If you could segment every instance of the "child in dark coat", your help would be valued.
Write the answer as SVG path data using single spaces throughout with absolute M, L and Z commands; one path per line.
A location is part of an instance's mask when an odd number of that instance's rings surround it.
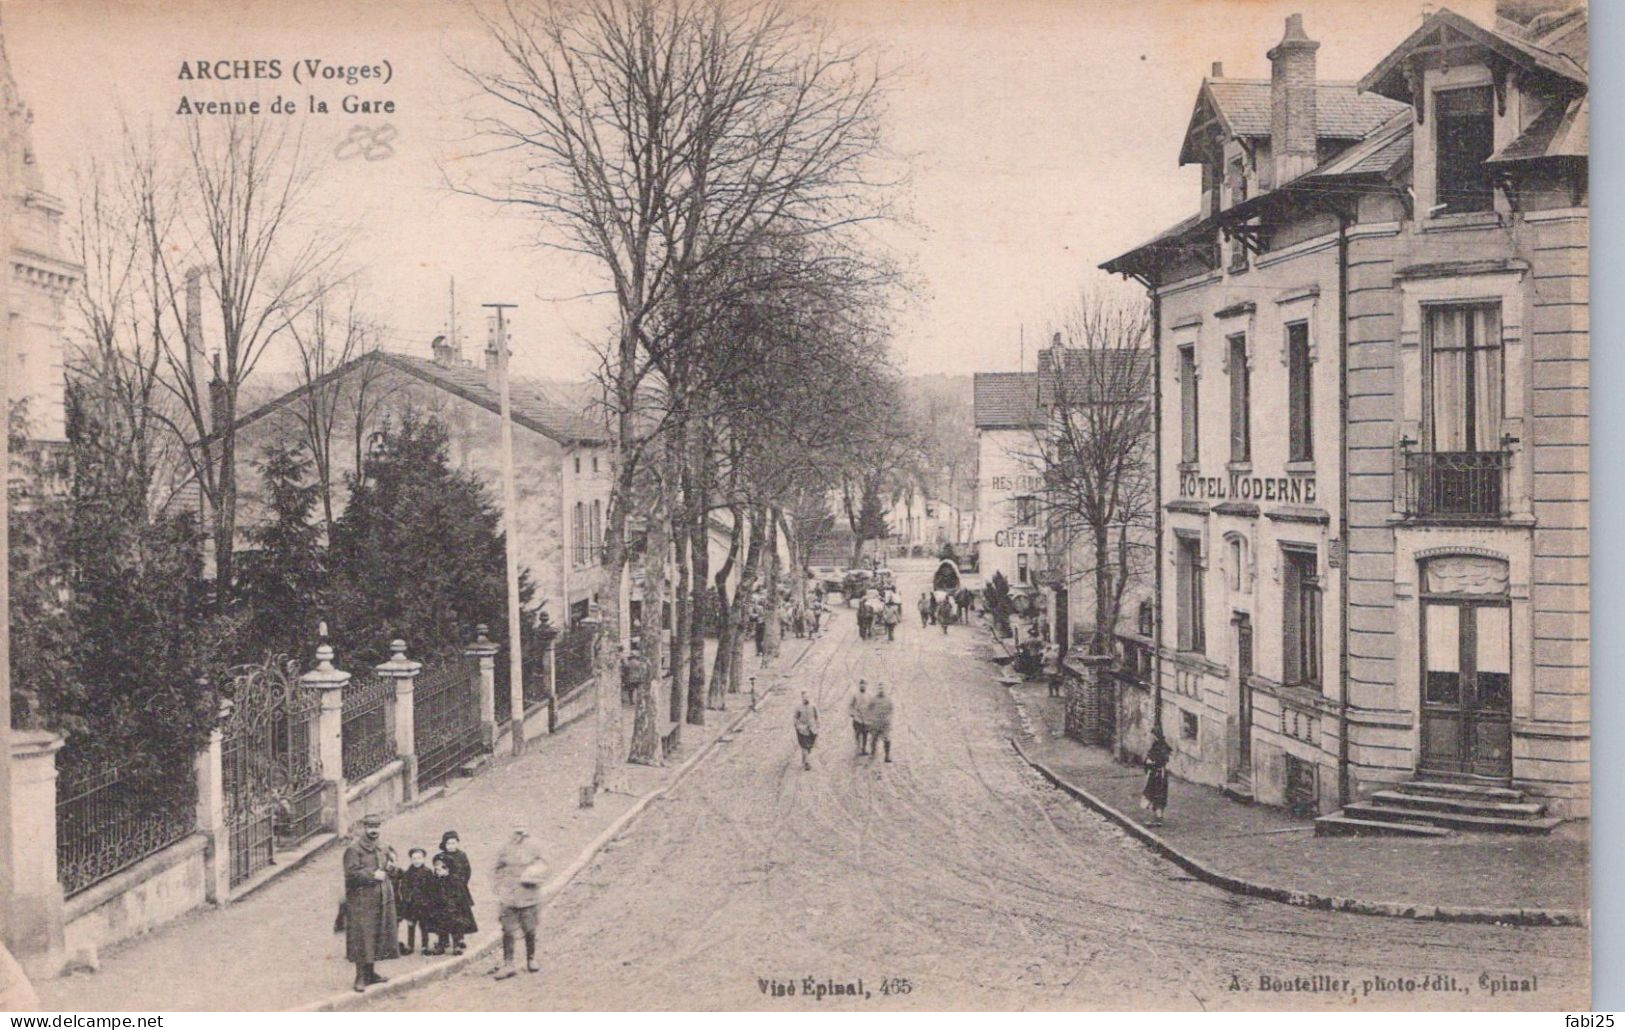
M 414 847 L 409 852 L 410 866 L 399 872 L 396 887 L 396 906 L 398 919 L 406 923 L 406 943 L 400 948 L 403 954 L 412 954 L 421 936 L 421 949 L 428 953 L 430 931 L 428 923 L 433 894 L 437 889 L 434 872 L 428 863 L 425 849 Z
M 441 838 L 441 851 L 435 857 L 436 890 L 434 896 L 433 932 L 437 934 L 436 954 L 445 954 L 449 947 L 452 954 L 462 954 L 465 950 L 465 935 L 477 931 L 470 885 L 472 870 L 469 856 L 461 850 L 460 838 L 455 831 L 448 830 Z

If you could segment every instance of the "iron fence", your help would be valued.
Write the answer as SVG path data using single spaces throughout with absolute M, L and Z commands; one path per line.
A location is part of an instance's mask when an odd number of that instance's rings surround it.
M 477 660 L 457 653 L 426 663 L 416 682 L 414 698 L 414 748 L 417 756 L 419 788 L 425 789 L 443 782 L 455 773 L 457 769 L 485 750 L 479 707 L 479 676 Z
M 70 759 L 58 780 L 56 812 L 58 877 L 67 896 L 75 895 L 192 833 L 197 827 L 196 777 L 189 765 L 149 768 L 108 761 L 88 761 L 75 766 Z
M 222 783 L 230 860 L 230 876 L 233 887 L 273 863 L 277 846 L 290 847 L 321 829 L 322 770 L 315 728 L 319 712 L 319 697 L 300 686 L 295 665 L 283 657 L 261 664 L 236 667 L 229 673 L 222 694 L 230 708 L 222 727 Z
M 591 679 L 594 674 L 594 647 L 596 632 L 592 627 L 578 626 L 562 632 L 555 645 L 555 666 L 558 683 L 558 693 L 562 696 Z
M 395 680 L 377 675 L 353 679 L 345 688 L 342 711 L 342 755 L 344 775 L 347 781 L 354 782 L 362 779 L 394 760 L 398 753 L 389 714 L 395 691 Z
M 1406 515 L 1423 518 L 1458 519 L 1500 518 L 1506 515 L 1506 496 L 1505 483 L 1509 454 L 1503 451 L 1478 451 L 1474 452 L 1406 452 L 1405 459 L 1407 488 L 1404 507 Z

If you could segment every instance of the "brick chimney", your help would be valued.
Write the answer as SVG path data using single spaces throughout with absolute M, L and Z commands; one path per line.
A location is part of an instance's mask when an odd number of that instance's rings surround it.
M 1271 150 L 1274 175 L 1273 186 L 1278 186 L 1312 169 L 1317 163 L 1316 92 L 1316 52 L 1320 44 L 1308 38 L 1304 30 L 1301 13 L 1287 17 L 1283 39 L 1268 53 L 1271 64 Z
M 183 331 L 187 371 L 192 384 L 200 383 L 203 347 L 201 285 L 202 270 L 198 267 L 192 267 L 186 272 L 184 281 L 185 301 L 185 323 Z

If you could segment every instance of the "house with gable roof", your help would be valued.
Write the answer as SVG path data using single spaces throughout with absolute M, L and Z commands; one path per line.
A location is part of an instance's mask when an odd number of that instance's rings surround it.
M 1295 14 L 1270 52 L 1269 83 L 1230 83 L 1219 68 L 1201 84 L 1179 159 L 1204 169 L 1198 213 L 1101 266 L 1145 284 L 1156 316 L 1160 586 L 1154 621 L 1156 711 L 1178 775 L 1321 818 L 1325 832 L 1492 828 L 1547 830 L 1560 817 L 1586 815 L 1589 799 L 1589 671 L 1587 14 L 1583 5 L 1525 3 L 1523 18 L 1484 26 L 1447 9 L 1435 10 L 1355 85 L 1318 81 L 1315 42 Z

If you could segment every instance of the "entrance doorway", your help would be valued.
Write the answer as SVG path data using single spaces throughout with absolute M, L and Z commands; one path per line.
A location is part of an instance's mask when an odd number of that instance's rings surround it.
M 1253 632 L 1248 613 L 1237 612 L 1234 617 L 1236 648 L 1237 692 L 1238 701 L 1237 716 L 1237 751 L 1238 761 L 1237 778 L 1246 782 L 1251 782 L 1251 744 L 1253 717 L 1253 701 L 1250 680 L 1253 669 Z
M 1420 639 L 1422 643 L 1421 768 L 1425 773 L 1505 779 L 1511 777 L 1510 715 L 1511 701 L 1511 623 L 1505 564 L 1489 558 L 1451 557 L 1430 560 L 1424 568 Z

